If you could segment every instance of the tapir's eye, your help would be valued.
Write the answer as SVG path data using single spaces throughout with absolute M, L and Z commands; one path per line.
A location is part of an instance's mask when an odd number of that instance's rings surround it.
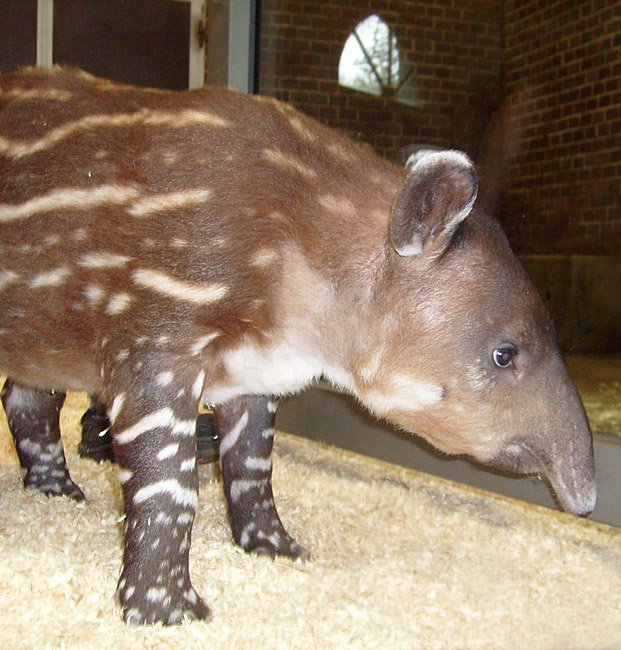
M 494 362 L 498 367 L 502 368 L 506 368 L 510 367 L 513 363 L 513 358 L 516 351 L 512 348 L 500 348 L 493 351 L 493 358 Z

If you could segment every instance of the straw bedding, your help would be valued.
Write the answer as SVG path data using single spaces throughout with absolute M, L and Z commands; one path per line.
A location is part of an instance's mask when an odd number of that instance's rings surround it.
M 112 464 L 97 465 L 76 456 L 78 418 L 86 405 L 85 395 L 71 395 L 63 413 L 63 429 L 72 476 L 85 491 L 89 501 L 77 504 L 63 498 L 49 498 L 21 487 L 19 470 L 3 415 L 0 420 L 0 648 L 116 648 L 337 649 L 510 649 L 609 650 L 621 648 L 621 531 L 489 494 L 284 435 L 276 436 L 274 487 L 281 516 L 291 532 L 312 551 L 312 561 L 304 563 L 250 556 L 232 545 L 221 484 L 209 481 L 207 467 L 201 467 L 201 498 L 193 540 L 191 567 L 194 584 L 212 608 L 212 621 L 186 623 L 179 627 L 126 628 L 112 600 L 121 563 L 121 496 Z

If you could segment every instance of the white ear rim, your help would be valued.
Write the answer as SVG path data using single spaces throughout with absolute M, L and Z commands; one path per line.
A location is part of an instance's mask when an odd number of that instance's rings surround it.
M 467 169 L 473 169 L 474 166 L 470 158 L 463 152 L 456 150 L 446 150 L 438 151 L 430 149 L 421 149 L 410 156 L 406 162 L 405 167 L 412 173 L 425 167 L 429 167 L 441 164 L 452 164 L 461 166 Z
M 463 152 L 456 150 L 448 150 L 438 151 L 423 149 L 417 152 L 408 158 L 406 165 L 412 174 L 418 173 L 424 170 L 437 165 L 452 165 L 461 167 L 476 174 L 475 168 L 471 159 Z M 457 224 L 466 219 L 472 210 L 478 194 L 478 184 L 471 199 L 458 214 L 457 212 L 453 219 L 447 226 L 452 229 Z

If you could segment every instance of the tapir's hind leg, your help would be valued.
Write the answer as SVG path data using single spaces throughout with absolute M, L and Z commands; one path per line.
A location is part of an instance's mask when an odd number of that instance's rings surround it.
M 106 460 L 115 461 L 110 430 L 110 424 L 106 406 L 101 402 L 97 396 L 91 396 L 91 403 L 89 408 L 83 415 L 81 419 L 82 438 L 78 448 L 79 455 L 84 458 L 89 458 L 98 462 Z
M 278 555 L 307 559 L 310 554 L 286 532 L 276 511 L 271 484 L 274 425 L 277 401 L 261 396 L 245 396 L 222 405 L 215 409 L 216 425 L 220 439 L 220 458 L 224 488 L 229 507 L 232 531 L 235 542 L 247 551 L 272 556 Z
M 22 469 L 24 487 L 34 487 L 49 495 L 65 495 L 76 500 L 81 500 L 85 498 L 83 493 L 70 477 L 60 436 L 59 416 L 65 397 L 65 393 L 44 391 L 24 387 L 14 383 L 9 378 L 2 389 L 1 397 Z

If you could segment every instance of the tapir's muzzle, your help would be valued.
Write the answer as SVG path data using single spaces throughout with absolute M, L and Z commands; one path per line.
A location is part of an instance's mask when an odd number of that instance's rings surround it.
M 549 457 L 548 450 L 538 452 L 532 443 L 512 442 L 506 448 L 492 463 L 495 467 L 520 474 L 537 474 L 543 476 L 550 484 L 561 507 L 568 513 L 581 516 L 590 514 L 595 509 L 597 493 L 591 433 L 587 429 L 587 434 L 580 444 L 575 440 L 565 439 L 563 445 L 554 447 L 553 457 Z
M 572 476 L 568 476 L 563 470 L 550 472 L 547 477 L 562 507 L 565 511 L 575 515 L 585 516 L 591 513 L 595 508 L 597 496 L 597 488 L 594 473 L 588 478 L 582 478 L 579 480 Z

